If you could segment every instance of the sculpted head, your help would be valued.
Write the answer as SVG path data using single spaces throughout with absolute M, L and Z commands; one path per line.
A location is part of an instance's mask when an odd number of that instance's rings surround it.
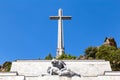
M 53 64 L 57 62 L 59 60 L 57 60 L 53 58 L 51 62 Z

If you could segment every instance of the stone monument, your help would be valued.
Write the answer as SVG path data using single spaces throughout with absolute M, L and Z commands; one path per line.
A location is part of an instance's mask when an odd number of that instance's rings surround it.
M 69 16 L 63 16 L 63 13 L 62 9 L 59 9 L 58 12 L 58 16 L 50 16 L 50 19 L 53 20 L 58 20 L 58 39 L 57 52 L 57 56 L 55 57 L 58 57 L 62 55 L 64 52 L 65 54 L 64 50 L 64 46 L 63 33 L 63 21 L 61 20 L 69 20 L 73 17 Z
M 58 73 L 54 75 L 52 73 L 50 76 L 48 69 L 51 65 L 52 60 L 17 60 L 12 62 L 11 72 L 7 73 L 1 73 L 0 76 L 0 80 L 119 80 L 120 78 L 120 72 L 118 71 L 112 71 L 110 65 L 109 61 L 101 60 L 62 60 L 65 64 L 65 65 L 69 70 L 76 74 L 74 75 L 71 76 L 71 73 L 67 72 L 67 75 L 65 70 L 65 74 L 63 71 L 63 74 L 59 74 L 60 71 L 58 69 Z M 57 69 L 53 70 L 54 71 Z
M 53 59 L 51 63 L 53 65 L 49 67 L 48 68 L 47 72 L 51 75 L 56 75 L 70 77 L 77 76 L 81 77 L 80 74 L 78 74 L 74 72 L 67 68 L 67 67 L 64 61 Z
M 15 60 L 17 61 L 13 61 L 12 64 L 10 72 L 0 72 L 0 80 L 120 80 L 120 71 L 112 71 L 109 61 L 101 60 L 61 60 L 63 61 L 55 60 L 22 60 Z M 59 11 L 60 16 L 56 17 L 52 17 L 50 18 L 58 19 L 60 29 L 60 32 L 58 31 L 60 38 L 59 45 L 61 45 L 57 48 L 59 48 L 58 52 L 59 51 L 63 52 L 64 51 L 63 42 L 60 41 L 63 41 L 62 38 L 62 20 L 58 18 L 66 19 L 66 18 L 70 19 L 72 17 L 65 17 L 61 15 L 62 11 L 60 8 Z

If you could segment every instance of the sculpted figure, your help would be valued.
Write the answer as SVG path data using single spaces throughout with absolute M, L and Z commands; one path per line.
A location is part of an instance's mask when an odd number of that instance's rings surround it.
M 62 76 L 66 76 L 70 77 L 75 76 L 75 75 L 80 77 L 80 75 L 74 72 L 69 69 L 67 69 L 67 67 L 65 63 L 63 61 L 54 59 L 51 61 L 51 66 L 49 67 L 48 68 L 47 72 L 51 75 L 57 75 Z

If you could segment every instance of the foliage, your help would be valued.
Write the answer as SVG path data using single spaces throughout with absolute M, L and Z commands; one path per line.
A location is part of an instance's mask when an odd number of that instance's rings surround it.
M 9 72 L 11 68 L 11 64 L 13 63 L 10 62 L 6 62 L 1 66 L 0 71 L 5 72 Z
M 95 56 L 97 52 L 97 47 L 88 47 L 85 51 L 85 56 L 88 60 L 88 58 L 92 58 L 95 59 L 97 57 Z
M 80 60 L 84 60 L 85 58 L 85 56 L 81 55 L 75 59 Z
M 68 55 L 66 54 L 62 54 L 61 56 L 56 59 L 62 60 L 60 59 L 67 60 L 76 59 L 76 56 L 73 56 L 69 54 Z
M 112 70 L 116 71 L 117 69 L 117 71 L 120 70 L 120 49 L 116 49 L 116 47 L 112 46 L 104 46 L 106 45 L 99 47 L 98 52 L 96 54 L 96 58 L 99 59 L 104 59 L 111 62 L 109 63 L 111 64 Z
M 11 62 L 6 62 L 3 64 L 3 68 L 6 68 L 6 72 L 10 71 L 11 67 L 12 62 L 11 64 Z
M 111 66 L 113 70 L 115 70 L 120 71 L 120 49 L 117 49 L 114 54 L 112 54 L 111 59 L 110 63 L 111 61 Z
M 48 55 L 48 56 L 45 57 L 45 60 L 52 60 L 53 57 L 52 56 L 50 52 Z
M 103 45 L 98 48 L 96 47 L 88 47 L 85 51 L 85 57 L 88 59 L 103 59 L 107 61 L 111 61 L 110 62 L 112 69 L 112 70 L 117 71 L 119 70 L 120 72 L 120 48 L 117 49 L 117 48 L 113 46 L 109 46 Z
M 109 62 L 112 57 L 112 54 L 115 54 L 116 48 L 112 46 L 107 46 L 103 45 L 100 47 L 99 48 L 96 54 L 96 58 L 98 59 L 102 59 L 109 60 Z

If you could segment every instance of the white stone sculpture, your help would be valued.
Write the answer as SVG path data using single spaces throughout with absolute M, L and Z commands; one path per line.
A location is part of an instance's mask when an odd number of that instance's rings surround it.
M 54 75 L 65 76 L 69 77 L 76 76 L 82 77 L 80 75 L 74 72 L 67 68 L 66 64 L 62 61 L 60 60 L 53 59 L 51 62 L 52 65 L 49 67 L 48 67 L 47 71 L 50 75 Z
M 63 16 L 63 11 L 64 10 L 60 9 L 58 11 L 58 16 L 50 16 L 50 19 L 53 20 L 58 20 L 58 39 L 57 52 L 57 56 L 55 57 L 58 57 L 62 55 L 64 52 L 65 54 L 64 47 L 64 43 L 63 30 L 63 20 L 69 20 L 73 17 L 69 16 Z

